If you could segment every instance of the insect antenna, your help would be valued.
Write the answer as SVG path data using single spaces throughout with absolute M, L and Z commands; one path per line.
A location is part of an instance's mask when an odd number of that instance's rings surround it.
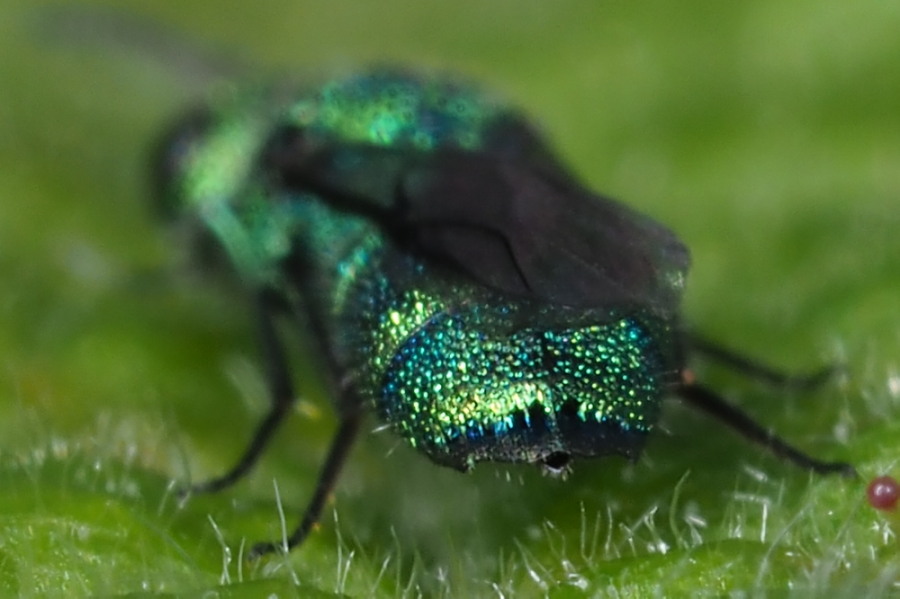
M 121 54 L 131 54 L 146 64 L 156 64 L 174 75 L 185 90 L 207 92 L 213 83 L 233 80 L 254 72 L 253 67 L 226 50 L 197 42 L 171 28 L 160 25 L 141 15 L 117 8 L 79 6 L 73 7 L 61 4 L 33 9 L 30 16 L 30 26 L 39 40 L 45 43 L 66 46 L 70 49 L 95 48 Z

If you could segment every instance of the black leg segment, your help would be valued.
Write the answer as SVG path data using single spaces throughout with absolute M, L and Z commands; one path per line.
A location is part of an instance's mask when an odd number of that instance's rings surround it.
M 797 374 L 787 373 L 763 364 L 711 341 L 694 335 L 688 335 L 687 339 L 691 350 L 704 355 L 714 361 L 719 362 L 745 375 L 777 387 L 804 390 L 819 386 L 841 370 L 837 366 L 829 366 L 808 374 Z
M 287 552 L 302 543 L 319 520 L 328 497 L 334 489 L 338 477 L 348 456 L 359 431 L 361 416 L 360 410 L 351 410 L 343 419 L 334 437 L 327 457 L 318 479 L 313 495 L 306 508 L 298 525 L 288 537 L 280 541 L 258 543 L 253 547 L 247 558 L 252 560 L 269 553 Z
M 850 464 L 842 462 L 828 462 L 819 460 L 804 453 L 759 424 L 748 415 L 730 404 L 713 391 L 701 385 L 693 384 L 682 384 L 676 391 L 677 395 L 691 405 L 717 419 L 735 430 L 748 439 L 765 447 L 777 456 L 793 463 L 803 469 L 822 474 L 836 473 L 850 477 L 857 476 L 856 470 Z
M 252 470 L 281 423 L 287 416 L 295 397 L 294 391 L 284 349 L 276 330 L 274 319 L 275 310 L 263 295 L 259 300 L 259 332 L 271 404 L 269 412 L 258 426 L 250 442 L 235 465 L 221 476 L 193 485 L 184 490 L 182 494 L 205 493 L 216 492 L 232 486 Z

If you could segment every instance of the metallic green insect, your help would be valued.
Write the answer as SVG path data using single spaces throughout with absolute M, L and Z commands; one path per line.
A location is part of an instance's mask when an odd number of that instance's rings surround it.
M 273 318 L 285 313 L 314 335 L 341 421 L 313 497 L 296 529 L 284 542 L 258 544 L 253 555 L 296 547 L 316 522 L 366 412 L 371 412 L 434 462 L 465 471 L 480 461 L 528 462 L 559 472 L 573 460 L 613 454 L 636 458 L 657 421 L 663 397 L 676 395 L 800 466 L 818 472 L 854 473 L 849 464 L 818 461 L 791 447 L 689 376 L 685 358 L 696 350 L 755 375 L 784 383 L 798 382 L 686 334 L 678 309 L 689 264 L 689 251 L 669 229 L 623 205 L 586 189 L 554 156 L 538 132 L 519 113 L 475 87 L 445 77 L 416 75 L 403 70 L 375 69 L 302 91 L 256 90 L 235 93 L 184 118 L 161 143 L 156 172 L 168 206 L 213 237 L 259 299 L 263 342 L 271 368 L 272 407 L 240 461 L 224 476 L 193 487 L 191 491 L 213 491 L 233 484 L 253 466 L 295 396 Z

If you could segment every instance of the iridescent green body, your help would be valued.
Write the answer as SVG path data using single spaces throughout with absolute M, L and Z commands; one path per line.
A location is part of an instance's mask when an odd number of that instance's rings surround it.
M 249 285 L 273 290 L 314 323 L 336 380 L 406 440 L 438 463 L 465 470 L 484 460 L 540 463 L 561 468 L 570 456 L 637 455 L 657 419 L 661 398 L 678 383 L 682 366 L 674 314 L 625 301 L 593 307 L 573 307 L 518 297 L 479 283 L 450 265 L 416 253 L 386 234 L 382 225 L 318 192 L 283 188 L 264 158 L 269 139 L 284 125 L 299 129 L 317 144 L 338 148 L 360 146 L 387 148 L 402 155 L 424 155 L 452 148 L 470 152 L 520 152 L 538 155 L 546 151 L 529 137 L 523 145 L 492 133 L 501 125 L 523 122 L 517 113 L 475 89 L 439 78 L 426 78 L 390 71 L 376 71 L 338 80 L 312 91 L 286 96 L 268 92 L 237 94 L 210 113 L 201 131 L 179 141 L 173 191 L 177 201 L 214 234 Z M 380 185 L 377 174 L 370 177 L 366 162 L 350 151 L 336 173 L 349 186 Z
M 663 397 L 672 394 L 800 467 L 816 472 L 856 475 L 851 464 L 818 460 L 798 450 L 690 376 L 684 361 L 688 349 L 771 383 L 807 387 L 824 379 L 829 370 L 807 377 L 791 377 L 682 331 L 678 316 L 690 252 L 671 230 L 626 206 L 587 189 L 555 159 L 546 142 L 520 114 L 476 89 L 447 79 L 374 69 L 308 90 L 245 90 L 190 115 L 163 140 L 156 165 L 163 198 L 205 241 L 213 240 L 256 296 L 271 405 L 236 464 L 221 476 L 190 486 L 188 492 L 214 492 L 236 483 L 254 466 L 293 403 L 293 385 L 275 317 L 286 314 L 313 336 L 335 397 L 339 423 L 308 504 L 297 527 L 282 540 L 255 545 L 250 556 L 288 550 L 303 542 L 318 521 L 368 410 L 434 462 L 467 471 L 480 461 L 527 462 L 558 473 L 574 458 L 616 454 L 635 459 L 658 418 Z

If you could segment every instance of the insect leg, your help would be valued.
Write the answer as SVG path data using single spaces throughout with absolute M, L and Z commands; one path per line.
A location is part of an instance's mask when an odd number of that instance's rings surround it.
M 271 405 L 268 413 L 258 426 L 249 444 L 233 467 L 220 476 L 188 487 L 183 494 L 216 492 L 233 485 L 250 472 L 274 435 L 277 428 L 286 417 L 293 403 L 295 395 L 283 346 L 277 334 L 274 319 L 276 309 L 271 300 L 263 294 L 258 298 L 260 337 L 264 363 L 267 370 L 266 377 L 268 383 Z
M 771 431 L 763 427 L 744 412 L 729 403 L 713 391 L 699 384 L 682 384 L 676 391 L 677 395 L 691 405 L 717 419 L 737 431 L 750 441 L 760 444 L 777 456 L 793 463 L 801 468 L 821 474 L 836 473 L 851 477 L 858 476 L 852 465 L 842 462 L 826 462 L 812 457 L 791 445 Z
M 335 486 L 338 477 L 353 444 L 358 434 L 362 413 L 360 409 L 352 409 L 343 414 L 339 427 L 334 437 L 325 462 L 320 473 L 313 495 L 306 508 L 298 525 L 287 538 L 280 541 L 259 543 L 252 548 L 248 555 L 248 559 L 252 560 L 269 553 L 286 552 L 301 544 L 319 520 L 325 503 Z
M 754 360 L 711 341 L 695 335 L 688 335 L 688 342 L 691 349 L 746 375 L 777 387 L 802 390 L 815 388 L 825 382 L 842 369 L 837 366 L 827 366 L 809 374 L 797 374 L 787 373 Z

